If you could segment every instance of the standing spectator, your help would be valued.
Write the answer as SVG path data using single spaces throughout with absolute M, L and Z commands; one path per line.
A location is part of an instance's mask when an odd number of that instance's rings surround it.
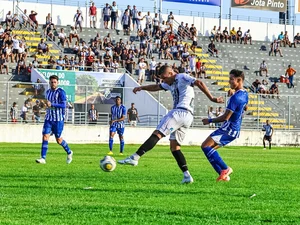
M 117 60 L 115 58 L 111 64 L 111 72 L 116 73 L 117 73 L 118 67 L 119 69 L 119 64 Z
M 160 21 L 158 15 L 158 13 L 155 13 L 155 15 L 153 19 L 153 28 L 152 37 L 154 37 L 159 29 Z
M 130 35 L 130 15 L 128 10 L 125 10 L 124 14 L 123 15 L 121 21 L 122 26 L 123 24 L 123 29 L 124 35 Z
M 202 74 L 204 74 L 204 78 L 206 79 L 207 77 L 206 72 L 206 68 L 205 63 L 202 63 L 201 67 L 200 65 L 200 78 L 202 78 Z
M 201 61 L 199 57 L 197 58 L 196 67 L 196 78 L 200 78 L 201 76 L 200 71 L 202 62 L 201 64 Z
M 13 104 L 10 110 L 11 122 L 16 123 L 18 118 L 18 112 L 17 103 L 15 102 L 13 102 Z
M 74 19 L 73 19 L 75 23 L 75 28 L 76 30 L 78 25 L 80 29 L 80 32 L 82 32 L 82 23 L 84 19 L 83 18 L 81 10 L 78 9 L 75 15 L 74 14 Z
M 22 108 L 20 117 L 22 118 L 24 123 L 28 123 L 27 120 L 27 114 L 28 110 L 27 105 L 25 100 L 23 107 L 22 105 Z
M 211 105 L 208 110 L 208 119 L 213 120 L 211 119 L 216 118 L 216 113 L 217 112 L 213 111 L 213 107 Z M 210 123 L 209 126 L 209 128 L 214 128 L 215 127 L 215 123 Z
M 6 26 L 11 26 L 12 24 L 12 16 L 11 11 L 7 11 L 9 12 L 6 14 L 5 20 Z
M 118 8 L 115 1 L 112 2 L 111 11 L 111 29 L 116 29 L 116 23 L 118 15 Z
M 153 81 L 154 81 L 155 77 L 156 68 L 157 66 L 157 62 L 155 61 L 155 57 L 152 57 L 152 59 L 150 63 L 150 77 L 151 75 L 150 80 Z
M 169 16 L 168 14 L 167 22 L 168 22 L 170 26 L 171 32 L 173 32 L 173 26 L 174 16 L 172 12 L 170 12 Z
M 219 117 L 223 115 L 224 113 L 224 109 L 223 111 L 222 107 L 218 107 L 216 110 L 216 117 Z M 217 123 L 215 124 L 217 128 L 220 128 L 222 125 L 222 123 L 218 122 L 220 123 Z
M 32 111 L 33 109 L 32 121 L 36 122 L 37 123 L 41 122 L 40 121 L 41 116 L 40 111 L 41 110 L 40 101 L 38 100 L 36 100 L 36 105 L 33 106 Z
M 93 1 L 92 4 L 89 9 L 90 23 L 90 28 L 92 28 L 92 23 L 95 30 L 96 29 L 97 13 L 97 9 Z
M 44 87 L 41 83 L 40 79 L 37 79 L 37 80 L 33 87 L 35 92 L 34 96 L 36 97 L 40 95 L 41 93 L 42 95 L 44 91 Z
M 105 6 L 103 9 L 103 18 L 104 28 L 107 29 L 108 29 L 108 22 L 110 21 L 111 13 L 111 8 L 107 2 Z
M 147 68 L 147 66 L 145 62 L 144 63 L 144 58 L 141 58 L 138 67 L 139 65 L 139 73 L 138 82 L 141 86 L 145 78 L 145 72 Z
M 211 40 L 211 42 L 208 46 L 208 50 L 211 55 L 214 56 L 218 57 L 218 50 L 216 48 L 213 40 Z
M 92 103 L 91 107 L 88 112 L 88 118 L 89 124 L 97 124 L 98 116 L 98 112 L 95 108 L 95 105 L 93 104 Z
M 271 145 L 272 137 L 274 131 L 273 128 L 269 122 L 269 120 L 266 120 L 266 124 L 264 125 L 263 126 L 262 131 L 265 131 L 265 136 L 264 134 L 263 142 L 264 150 L 266 150 L 265 141 L 267 140 L 269 143 L 269 149 L 271 149 Z
M 36 18 L 37 14 L 34 10 L 32 10 L 30 16 L 29 14 L 30 24 L 32 28 L 33 31 L 34 29 L 36 33 L 38 26 L 38 22 Z
M 285 76 L 289 75 L 288 76 L 289 80 L 289 84 L 288 88 L 294 88 L 293 80 L 295 73 L 296 75 L 296 71 L 295 69 L 290 66 L 292 65 L 288 65 L 288 69 L 286 71 Z
M 135 127 L 137 126 L 137 122 L 140 122 L 138 115 L 138 111 L 135 107 L 135 104 L 133 103 L 131 103 L 131 108 L 128 109 L 127 114 L 128 122 L 131 126 Z
M 196 55 L 195 54 L 191 54 L 191 56 L 189 56 L 189 68 L 191 73 L 194 72 L 196 72 Z
M 134 5 L 132 10 L 131 11 L 132 20 L 133 30 L 133 32 L 135 28 L 135 24 L 137 24 L 137 20 L 139 20 L 137 18 L 138 14 L 138 10 L 137 10 L 135 5 Z
M 20 75 L 22 71 L 22 75 L 23 73 L 24 72 L 26 68 L 26 64 L 23 56 L 18 60 L 17 65 L 17 75 Z
M 262 72 L 266 72 L 266 77 L 268 77 L 268 70 L 267 65 L 265 61 L 264 59 L 260 65 L 259 72 L 260 70 L 260 76 L 262 76 Z

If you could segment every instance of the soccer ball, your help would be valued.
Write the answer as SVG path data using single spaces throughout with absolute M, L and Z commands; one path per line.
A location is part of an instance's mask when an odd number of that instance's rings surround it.
M 103 171 L 107 172 L 111 172 L 111 171 L 115 170 L 116 166 L 116 161 L 113 157 L 109 156 L 105 156 L 104 158 L 100 160 L 100 167 Z

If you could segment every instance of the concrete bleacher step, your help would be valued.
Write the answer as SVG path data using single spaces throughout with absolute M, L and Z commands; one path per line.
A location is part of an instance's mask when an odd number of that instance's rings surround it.
M 279 115 L 279 113 L 271 112 L 251 112 L 250 115 L 254 116 L 258 116 L 273 117 L 278 117 Z
M 259 107 L 251 106 L 247 108 L 247 111 L 272 111 L 272 108 L 270 107 Z
M 250 100 L 249 102 L 248 100 L 248 105 L 264 105 L 265 102 L 264 101 Z
M 59 54 L 60 52 L 60 50 L 50 49 L 49 52 L 55 54 Z M 37 51 L 37 49 L 35 48 L 30 48 L 29 52 L 32 53 L 38 52 Z
M 26 42 L 26 45 L 30 47 L 37 47 L 39 43 L 40 42 Z M 53 47 L 53 44 L 51 44 L 47 43 L 47 44 L 49 48 Z
M 288 126 L 290 125 L 280 125 L 276 124 L 271 126 L 275 129 L 292 129 L 295 127 L 292 125 Z
M 48 60 L 49 59 L 51 55 L 43 55 L 45 56 L 41 55 L 36 55 L 37 57 L 37 59 L 46 60 Z M 58 56 L 53 56 L 52 54 L 53 58 L 53 59 L 57 59 L 60 57 Z
M 31 32 L 24 30 L 13 30 L 12 34 L 13 32 L 13 34 L 22 35 L 32 36 L 33 35 L 38 36 L 36 35 L 41 35 L 41 32 Z

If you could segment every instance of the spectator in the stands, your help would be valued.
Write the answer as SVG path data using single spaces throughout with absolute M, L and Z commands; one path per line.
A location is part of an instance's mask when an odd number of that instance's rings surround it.
M 51 24 L 47 24 L 45 28 L 44 33 L 46 37 L 46 39 L 51 41 L 55 41 L 55 31 L 56 29 L 54 25 L 51 25 L 54 23 L 49 23 Z
M 139 64 L 138 63 L 139 71 L 138 83 L 142 85 L 142 84 L 145 79 L 145 74 L 147 67 L 146 63 L 144 62 L 144 58 L 141 58 Z
M 224 30 L 223 29 L 222 38 L 222 42 L 224 39 L 226 44 L 228 39 L 229 41 L 230 39 L 229 33 L 226 26 Z
M 47 63 L 48 65 L 47 64 L 47 69 L 53 69 L 56 63 L 54 59 L 53 60 L 53 56 L 50 56 L 50 57 Z
M 214 39 L 216 40 L 214 41 L 221 42 L 223 41 L 223 37 L 221 29 L 221 27 L 219 26 L 216 32 L 215 37 Z
M 49 49 L 48 45 L 44 42 L 44 39 L 41 39 L 40 43 L 38 45 L 38 53 L 42 55 L 46 54 L 44 53 L 48 54 L 49 53 Z
M 12 18 L 12 28 L 15 28 L 16 24 L 16 23 L 20 22 L 18 14 L 15 13 Z
M 237 32 L 237 42 L 241 42 L 239 43 L 242 44 L 243 38 L 243 34 L 241 28 L 240 26 Z
M 84 21 L 81 10 L 78 9 L 75 15 L 74 16 L 73 20 L 74 20 L 75 24 L 75 28 L 76 30 L 78 25 L 80 29 L 80 32 L 82 32 L 82 22 Z
M 20 44 L 20 40 L 19 40 L 17 35 L 14 35 L 12 38 L 13 45 L 12 48 L 12 64 L 15 60 L 17 62 L 19 58 L 19 52 Z
M 284 38 L 284 43 L 283 41 L 284 45 L 285 48 L 287 44 L 289 47 L 295 46 L 293 47 L 297 48 L 296 47 L 295 43 L 291 43 L 289 39 L 288 33 L 289 32 L 285 31 Z
M 41 84 L 41 80 L 39 79 L 38 78 L 36 82 L 33 86 L 35 94 L 34 95 L 34 96 L 38 96 L 43 93 L 44 89 L 45 90 L 43 85 Z
M 265 72 L 266 73 L 266 77 L 268 77 L 268 68 L 266 63 L 264 59 L 260 65 L 259 72 L 260 72 L 260 76 L 262 76 L 262 73 Z
M 277 39 L 279 44 L 280 44 L 280 46 L 281 48 L 283 43 L 285 46 L 284 42 L 284 35 L 282 30 L 280 34 L 279 34 Z
M 103 24 L 105 29 L 108 29 L 108 22 L 110 21 L 111 13 L 111 8 L 109 4 L 107 3 L 106 2 L 105 6 L 102 11 L 103 19 Z
M 117 73 L 117 71 L 119 68 L 119 64 L 117 60 L 115 58 L 111 64 L 111 72 L 116 73 Z
M 9 12 L 6 14 L 5 20 L 6 26 L 12 26 L 12 17 L 13 17 L 11 13 L 11 11 L 7 11 Z
M 111 7 L 110 5 L 111 9 L 111 29 L 116 29 L 116 23 L 118 16 L 118 8 L 115 1 L 113 1 Z
M 173 26 L 174 16 L 172 12 L 170 12 L 170 14 L 168 16 L 167 21 L 169 24 L 171 32 L 173 32 Z
M 188 63 L 188 58 L 190 54 L 189 53 L 187 49 L 188 48 L 184 48 L 184 50 L 182 54 L 181 55 L 181 63 L 186 64 L 184 63 Z
M 216 38 L 217 31 L 216 26 L 214 26 L 210 33 L 210 38 L 211 40 L 215 40 Z
M 97 13 L 97 7 L 96 7 L 94 2 L 92 2 L 92 4 L 89 9 L 90 24 L 90 28 L 92 28 L 92 24 L 95 30 L 96 29 Z
M 196 55 L 195 54 L 191 54 L 191 56 L 189 56 L 189 66 L 190 72 L 195 72 L 196 74 Z
M 292 65 L 288 65 L 288 67 L 285 73 L 285 76 L 288 76 L 289 80 L 289 84 L 288 88 L 294 88 L 293 80 L 294 78 L 295 73 L 296 75 L 296 71 L 295 69 L 290 66 Z
M 216 117 L 216 112 L 214 111 L 212 106 L 210 106 L 208 110 L 208 114 L 207 112 L 208 116 L 209 117 L 207 118 L 212 119 Z M 215 123 L 210 123 L 209 126 L 209 128 L 214 128 L 215 127 Z
M 204 74 L 204 78 L 206 79 L 207 78 L 206 71 L 206 67 L 204 62 L 203 62 L 200 68 L 200 78 L 202 78 L 202 74 Z
M 248 29 L 244 34 L 243 38 L 244 40 L 244 44 L 247 44 L 248 40 L 251 46 L 252 44 L 252 37 L 250 31 L 250 29 Z
M 32 30 L 38 31 L 37 30 L 38 26 L 38 22 L 36 18 L 37 14 L 34 10 L 32 10 L 30 15 L 29 16 L 30 20 L 30 24 L 32 28 Z
M 8 61 L 5 56 L 5 54 L 1 54 L 0 61 L 0 66 L 1 74 L 3 74 L 3 69 L 5 69 L 7 75 L 8 73 Z
M 274 81 L 274 82 L 271 86 L 269 90 L 269 93 L 273 95 L 272 98 L 274 98 L 274 95 L 277 94 L 277 98 L 279 98 L 279 89 L 276 81 Z
M 56 29 L 55 25 L 52 20 L 51 14 L 49 13 L 48 13 L 45 20 L 46 22 L 45 23 L 45 27 L 50 26 L 52 26 L 54 30 Z
M 16 67 L 17 71 L 17 75 L 19 75 L 24 72 L 26 68 L 26 64 L 24 58 L 23 57 L 19 59 L 17 63 L 17 69 Z
M 65 33 L 64 28 L 61 28 L 61 31 L 58 35 L 59 41 L 60 39 L 60 45 L 61 43 L 63 48 L 64 48 L 66 43 L 68 46 L 69 48 L 70 46 L 70 42 L 68 38 L 67 39 L 67 34 Z
M 230 43 L 236 43 L 237 37 L 237 32 L 236 32 L 234 27 L 233 27 L 230 32 Z
M 69 40 L 71 45 L 72 43 L 73 38 L 76 38 L 79 43 L 80 38 L 78 33 L 74 26 L 71 26 L 71 29 L 69 33 Z
M 279 53 L 282 58 L 283 56 L 282 51 L 279 47 L 279 44 L 277 40 L 275 39 L 270 45 L 269 57 L 271 54 L 273 57 L 274 53 L 276 57 L 277 53 Z
M 200 72 L 201 64 L 202 64 L 200 59 L 198 56 L 196 64 L 196 78 L 200 78 L 201 74 L 200 76 Z
M 0 40 L 3 39 L 4 35 L 4 30 L 2 25 L 0 23 Z
M 13 102 L 13 104 L 10 110 L 11 122 L 16 123 L 18 119 L 18 112 L 17 103 L 15 102 Z
M 103 56 L 103 60 L 104 60 L 105 67 L 109 68 L 110 66 L 110 65 L 112 58 L 110 54 L 108 48 Z
M 130 35 L 130 20 L 131 18 L 129 13 L 128 10 L 125 10 L 124 14 L 123 15 L 121 21 L 122 26 L 123 24 L 123 31 L 124 35 Z
M 217 57 L 218 57 L 218 50 L 217 50 L 213 40 L 211 40 L 211 42 L 208 46 L 208 50 L 211 55 Z
M 21 26 L 27 27 L 28 23 L 29 25 L 28 20 L 27 9 L 24 9 L 23 14 L 21 17 L 21 22 L 20 20 Z
M 294 38 L 294 43 L 297 44 L 295 45 L 300 44 L 300 36 L 298 32 L 297 34 Z
M 34 61 L 33 59 L 32 64 L 33 68 L 38 68 L 39 66 L 39 62 L 36 55 L 34 57 Z
M 65 64 L 65 62 L 62 57 L 63 56 L 59 56 L 59 58 L 56 62 L 56 70 L 64 70 Z
M 257 78 L 252 84 L 252 88 L 254 93 L 257 93 L 258 91 L 259 86 L 261 83 Z

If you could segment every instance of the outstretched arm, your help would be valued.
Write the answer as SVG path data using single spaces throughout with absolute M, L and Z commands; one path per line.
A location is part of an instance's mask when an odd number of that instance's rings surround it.
M 201 81 L 200 80 L 196 80 L 194 83 L 194 85 L 198 87 L 212 102 L 219 103 L 224 103 L 223 97 L 219 97 L 217 98 L 212 96 L 209 90 L 205 84 Z
M 219 123 L 229 120 L 229 119 L 233 113 L 232 111 L 227 109 L 224 114 L 219 117 L 210 119 L 207 118 L 202 120 L 203 124 L 206 125 L 210 123 Z
M 162 90 L 163 88 L 162 89 L 161 85 L 157 84 L 153 85 L 149 85 L 136 87 L 133 89 L 133 91 L 136 95 L 137 92 L 142 90 L 149 91 L 153 92 Z

